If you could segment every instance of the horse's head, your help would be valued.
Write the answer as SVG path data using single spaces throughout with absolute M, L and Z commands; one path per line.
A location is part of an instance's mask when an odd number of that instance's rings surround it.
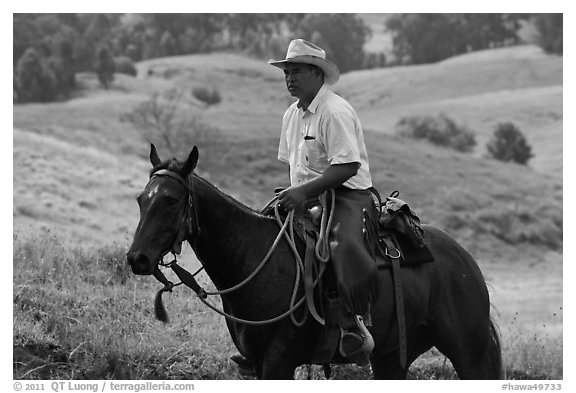
M 197 164 L 198 156 L 198 150 L 195 146 L 184 163 L 174 159 L 162 162 L 157 153 L 155 146 L 151 144 L 150 158 L 153 168 L 150 175 L 150 179 L 144 190 L 137 197 L 140 210 L 140 219 L 134 235 L 132 244 L 127 254 L 127 261 L 135 274 L 140 274 L 144 275 L 153 274 L 162 258 L 169 252 L 179 253 L 181 244 L 190 234 L 191 207 L 191 182 L 190 177 Z

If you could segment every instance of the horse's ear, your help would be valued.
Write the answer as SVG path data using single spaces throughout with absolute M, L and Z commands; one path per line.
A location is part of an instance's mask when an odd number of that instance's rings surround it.
M 154 167 L 158 165 L 162 162 L 157 153 L 157 151 L 155 146 L 152 142 L 151 144 L 150 157 L 150 161 Z
M 195 169 L 197 164 L 199 155 L 198 148 L 194 146 L 187 159 L 185 164 L 184 165 L 183 169 L 184 173 L 189 174 Z

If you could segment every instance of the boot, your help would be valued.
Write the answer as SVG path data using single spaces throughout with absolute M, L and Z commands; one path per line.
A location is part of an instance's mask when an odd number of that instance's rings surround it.
M 370 355 L 374 347 L 374 340 L 364 323 L 361 315 L 353 315 L 353 323 L 347 326 L 346 329 L 342 328 L 341 331 L 340 352 L 342 355 L 360 366 L 366 366 L 370 360 Z

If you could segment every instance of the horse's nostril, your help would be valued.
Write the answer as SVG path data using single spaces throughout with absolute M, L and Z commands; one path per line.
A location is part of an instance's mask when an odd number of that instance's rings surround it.
M 148 259 L 145 255 L 141 254 L 131 253 L 129 252 L 127 255 L 127 261 L 130 266 L 135 274 L 150 274 L 149 272 Z
M 135 257 L 134 254 L 129 252 L 126 257 L 127 263 L 131 266 L 133 265 L 135 261 Z

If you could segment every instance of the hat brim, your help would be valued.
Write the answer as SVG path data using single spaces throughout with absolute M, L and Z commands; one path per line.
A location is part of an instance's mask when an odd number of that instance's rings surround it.
M 324 59 L 320 57 L 308 55 L 303 55 L 301 56 L 296 56 L 292 58 L 281 60 L 274 60 L 272 59 L 268 61 L 268 64 L 272 65 L 281 69 L 285 69 L 287 63 L 301 63 L 314 65 L 318 67 L 323 70 L 325 76 L 324 83 L 331 85 L 336 83 L 339 78 L 339 69 L 335 64 L 328 60 Z

